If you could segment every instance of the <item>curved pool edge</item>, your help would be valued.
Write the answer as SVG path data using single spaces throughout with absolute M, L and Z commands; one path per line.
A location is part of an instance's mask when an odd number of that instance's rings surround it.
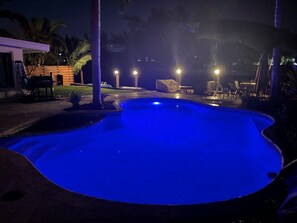
M 265 187 L 253 193 L 237 198 L 223 201 L 208 203 L 185 205 L 148 205 L 117 202 L 105 200 L 84 195 L 64 189 L 46 178 L 27 158 L 22 155 L 9 150 L 19 161 L 21 160 L 18 156 L 30 163 L 30 166 L 21 161 L 21 164 L 16 164 L 18 171 L 22 177 L 22 179 L 42 196 L 46 196 L 48 199 L 52 199 L 56 202 L 64 203 L 74 208 L 80 208 L 89 210 L 100 213 L 95 217 L 99 219 L 122 217 L 129 219 L 134 218 L 146 220 L 147 217 L 151 218 L 156 222 L 162 222 L 162 219 L 181 219 L 194 219 L 207 218 L 214 213 L 219 216 L 223 216 L 229 213 L 232 214 L 236 207 L 245 207 L 249 210 L 264 206 L 271 198 L 268 191 L 274 191 L 274 188 L 280 183 L 278 177 L 273 180 Z M 251 114 L 260 114 L 274 120 L 271 116 L 258 112 L 235 108 L 223 107 L 219 107 L 221 110 L 241 112 Z M 261 133 L 269 143 L 272 143 L 279 151 L 281 155 L 282 155 L 282 150 L 264 133 L 273 126 L 269 126 L 268 128 L 264 129 Z M 216 109 L 218 108 L 216 107 L 198 102 L 184 99 L 175 99 L 178 101 L 184 101 L 205 106 L 209 108 Z M 27 174 L 32 172 L 34 175 L 33 179 L 27 176 Z M 27 166 L 34 170 L 31 170 L 20 168 L 22 166 Z M 38 180 L 41 179 L 41 184 L 35 185 Z M 284 164 L 284 157 L 282 156 L 282 169 Z M 80 128 L 85 128 L 89 126 L 84 126 Z M 136 99 L 128 99 L 131 100 L 138 100 Z M 37 172 L 38 177 L 34 172 Z M 2 149 L 0 149 L 2 155 Z
M 194 221 L 206 221 L 221 220 L 240 219 L 250 216 L 252 213 L 265 212 L 269 213 L 275 204 L 267 205 L 271 198 L 270 194 L 261 190 L 247 197 L 238 198 L 226 201 L 192 205 L 152 205 L 134 204 L 110 201 L 83 195 L 63 189 L 50 181 L 41 174 L 27 158 L 17 153 L 1 147 L 0 152 L 0 170 L 1 182 L 5 181 L 6 183 L 17 179 L 17 184 L 13 184 L 10 190 L 20 188 L 25 191 L 25 196 L 19 200 L 19 207 L 21 208 L 16 209 L 18 201 L 3 203 L 3 209 L 14 208 L 18 214 L 13 216 L 9 216 L 11 220 L 20 220 L 17 216 L 23 216 L 22 214 L 34 212 L 35 218 L 44 219 L 50 217 L 52 221 L 59 220 L 64 220 L 70 222 L 84 220 L 116 221 L 120 219 L 125 222 L 148 222 L 148 218 L 152 222 L 168 222 L 172 221 L 177 222 Z M 3 173 L 9 166 L 12 171 L 9 175 Z M 36 209 L 32 208 L 33 204 L 39 204 L 41 200 L 43 203 L 42 207 L 36 205 Z M 275 186 L 269 185 L 269 190 L 275 190 Z M 6 186 L 7 191 L 1 190 L 1 198 L 4 193 L 9 191 Z M 50 216 L 47 213 L 58 213 Z M 64 216 L 62 211 L 66 211 Z
M 260 115 L 273 121 L 274 123 L 274 118 L 266 114 L 258 112 L 235 108 L 225 107 L 219 107 L 213 106 L 199 102 L 194 101 L 186 99 L 181 99 L 163 98 L 157 97 L 159 98 L 140 98 L 130 99 L 124 100 L 120 102 L 120 105 L 128 101 L 133 101 L 137 100 L 141 101 L 145 99 L 146 100 L 150 101 L 155 100 L 167 100 L 180 102 L 184 102 L 204 107 L 215 110 L 228 111 L 253 115 L 259 116 Z M 265 190 L 271 183 L 272 185 L 281 172 L 284 166 L 284 157 L 280 148 L 276 143 L 274 143 L 272 139 L 265 134 L 265 131 L 272 127 L 275 124 L 273 124 L 267 128 L 263 129 L 261 132 L 262 135 L 265 139 L 265 141 L 273 145 L 273 149 L 276 149 L 279 153 L 281 157 L 281 161 L 282 165 L 280 171 L 274 179 L 264 187 L 257 191 L 239 197 L 237 197 L 241 199 L 247 197 L 248 197 L 259 192 L 260 191 Z M 89 125 L 80 127 L 73 130 L 68 130 L 59 132 L 55 132 L 55 134 L 57 134 L 62 133 L 60 134 L 66 133 L 69 131 L 78 131 L 84 128 L 87 128 L 97 123 L 98 122 L 96 122 Z M 121 110 L 116 111 L 118 112 L 112 112 L 114 113 L 108 115 L 118 115 L 123 111 Z M 222 200 L 215 202 L 210 202 L 213 203 L 224 202 L 233 200 L 234 199 L 230 199 L 226 200 Z M 199 204 L 196 205 L 206 204 L 207 203 L 199 203 Z M 184 204 L 187 205 L 195 205 L 197 204 Z M 55 183 L 49 180 L 51 182 L 55 185 Z M 98 121 L 102 121 L 102 119 Z M 56 186 L 60 187 L 59 185 Z M 35 168 L 34 164 L 33 165 Z M 233 198 L 236 199 L 238 198 Z M 140 204 L 135 204 L 138 205 Z

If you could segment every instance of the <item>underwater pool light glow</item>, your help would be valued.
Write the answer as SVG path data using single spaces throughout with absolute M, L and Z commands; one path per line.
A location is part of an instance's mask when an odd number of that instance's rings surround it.
M 160 105 L 161 103 L 157 101 L 156 101 L 151 104 L 155 105 Z

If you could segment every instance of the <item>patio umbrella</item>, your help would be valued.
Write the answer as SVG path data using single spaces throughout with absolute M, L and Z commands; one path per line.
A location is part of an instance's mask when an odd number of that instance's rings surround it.
M 238 42 L 257 50 L 261 52 L 267 52 L 274 48 L 275 46 L 279 46 L 285 50 L 291 52 L 297 52 L 297 34 L 292 33 L 288 30 L 276 28 L 268 25 L 255 22 L 246 21 L 228 20 L 211 20 L 207 21 L 203 21 L 198 23 L 188 24 L 183 25 L 186 29 L 192 33 L 199 39 L 210 39 L 227 41 Z

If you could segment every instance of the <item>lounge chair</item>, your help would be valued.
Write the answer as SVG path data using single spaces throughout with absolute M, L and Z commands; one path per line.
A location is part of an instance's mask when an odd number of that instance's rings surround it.
M 217 83 L 217 86 L 215 91 L 213 95 L 214 99 L 216 97 L 221 98 L 221 96 L 224 100 L 225 96 L 229 97 L 230 95 L 230 89 L 225 87 L 220 83 Z

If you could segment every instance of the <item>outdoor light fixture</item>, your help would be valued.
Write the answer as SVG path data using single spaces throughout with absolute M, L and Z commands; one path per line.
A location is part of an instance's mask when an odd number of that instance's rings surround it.
M 215 98 L 220 86 L 220 78 L 221 70 L 217 68 L 214 70 L 214 74 L 216 75 L 216 82 L 215 83 L 216 87 L 213 97 Z
M 119 88 L 119 84 L 120 86 L 119 81 L 120 83 L 119 76 L 119 70 L 117 69 L 114 70 L 115 79 L 116 85 L 115 83 L 116 88 Z
M 179 75 L 182 73 L 181 69 L 179 67 L 176 71 L 176 74 Z
M 138 72 L 135 68 L 132 72 L 132 73 L 134 77 L 134 87 L 138 87 L 138 75 L 139 77 Z
M 119 75 L 119 70 L 115 69 L 114 72 L 115 75 Z
M 214 70 L 214 74 L 216 75 L 217 79 L 217 84 L 220 80 L 220 78 L 221 70 L 217 68 Z
M 181 81 L 182 71 L 180 68 L 177 68 L 176 71 L 176 80 L 179 84 L 180 85 L 181 85 Z
M 221 73 L 220 69 L 215 69 L 214 71 L 215 75 L 219 75 Z
M 137 70 L 133 70 L 133 75 L 136 76 L 138 75 L 138 71 Z

